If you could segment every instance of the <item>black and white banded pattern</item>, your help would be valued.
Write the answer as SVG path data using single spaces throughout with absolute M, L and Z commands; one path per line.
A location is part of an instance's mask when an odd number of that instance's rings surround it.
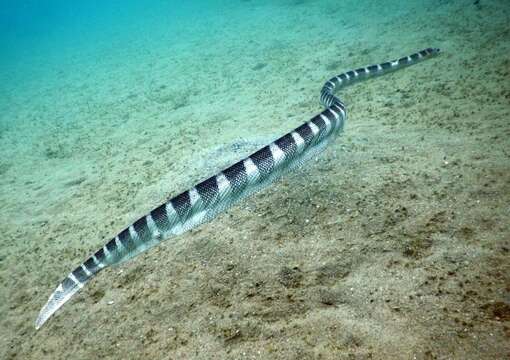
M 326 109 L 300 126 L 240 161 L 182 193 L 156 208 L 123 230 L 73 271 L 60 283 L 40 312 L 36 322 L 36 329 L 40 328 L 47 320 L 89 280 L 103 268 L 125 261 L 168 238 L 178 235 L 211 220 L 217 215 L 240 200 L 263 188 L 290 170 L 298 166 L 321 151 L 343 128 L 346 117 L 346 111 L 343 102 L 333 94 L 337 89 L 361 79 L 379 75 L 413 64 L 438 53 L 438 49 L 429 48 L 403 58 L 346 72 L 332 78 L 326 82 L 322 89 L 320 99 Z

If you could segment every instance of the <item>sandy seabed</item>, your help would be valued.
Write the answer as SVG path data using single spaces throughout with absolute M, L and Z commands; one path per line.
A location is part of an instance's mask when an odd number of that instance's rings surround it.
M 0 138 L 0 359 L 21 359 L 501 359 L 510 357 L 510 7 L 506 1 L 481 1 L 476 5 L 469 1 L 409 2 L 404 10 L 367 0 L 365 18 L 353 13 L 360 10 L 353 2 L 283 1 L 277 4 L 249 1 L 227 7 L 209 41 L 178 43 L 160 52 L 142 54 L 125 64 L 114 53 L 98 62 L 70 63 L 82 71 L 55 69 L 53 80 L 35 79 L 22 94 L 2 89 L 3 105 Z M 347 88 L 341 93 L 350 115 L 344 133 L 316 160 L 202 227 L 167 242 L 121 266 L 104 270 L 37 332 L 33 325 L 38 312 L 62 277 L 121 229 L 175 194 L 264 143 L 278 137 L 320 111 L 317 94 L 324 81 L 336 73 L 406 55 L 429 46 L 441 47 L 442 55 L 421 64 Z M 196 22 L 197 31 L 208 32 L 212 23 Z M 238 32 L 217 29 L 238 26 Z M 255 23 L 265 17 L 265 27 Z

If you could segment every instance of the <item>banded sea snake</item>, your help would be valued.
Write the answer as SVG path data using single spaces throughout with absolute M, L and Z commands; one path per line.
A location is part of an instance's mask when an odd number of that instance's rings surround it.
M 321 91 L 320 101 L 326 109 L 305 123 L 247 157 L 164 203 L 126 228 L 74 270 L 60 283 L 40 312 L 35 324 L 37 330 L 89 280 L 104 268 L 127 260 L 168 238 L 179 235 L 199 225 L 209 221 L 235 203 L 263 188 L 284 174 L 320 152 L 343 128 L 346 117 L 345 104 L 334 95 L 334 91 L 357 80 L 379 75 L 413 64 L 438 53 L 439 49 L 429 48 L 399 59 L 346 72 L 327 80 Z

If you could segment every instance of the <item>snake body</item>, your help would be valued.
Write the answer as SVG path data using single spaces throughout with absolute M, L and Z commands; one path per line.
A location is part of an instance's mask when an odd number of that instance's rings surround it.
M 338 89 L 361 79 L 379 75 L 413 64 L 438 53 L 439 49 L 429 48 L 399 59 L 346 72 L 332 78 L 325 83 L 321 91 L 320 101 L 326 109 L 308 121 L 245 158 L 157 207 L 127 227 L 66 276 L 49 298 L 47 302 L 41 310 L 35 324 L 38 329 L 66 302 L 93 277 L 103 269 L 109 266 L 118 264 L 131 258 L 169 238 L 176 236 L 209 221 L 232 205 L 265 187 L 292 169 L 297 167 L 324 149 L 343 128 L 346 118 L 346 109 L 344 103 L 333 93 Z

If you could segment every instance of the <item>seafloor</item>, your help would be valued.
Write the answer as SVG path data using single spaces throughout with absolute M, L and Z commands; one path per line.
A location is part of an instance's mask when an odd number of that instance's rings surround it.
M 174 25 L 179 41 L 143 33 L 128 46 L 114 37 L 87 49 L 54 51 L 50 57 L 35 49 L 10 69 L 2 69 L 0 144 L 0 358 L 5 359 L 316 359 L 500 359 L 510 357 L 510 7 L 507 0 L 386 2 L 376 1 L 288 1 L 236 1 L 220 9 L 204 9 Z M 104 270 L 39 331 L 33 329 L 37 313 L 60 280 L 119 230 L 171 196 L 253 148 L 284 133 L 319 112 L 318 94 L 324 80 L 342 71 L 405 55 L 429 46 L 442 48 L 441 56 L 393 74 L 359 84 L 341 92 L 350 116 L 344 134 L 324 154 L 301 170 L 232 209 L 209 224 L 162 245 L 117 268 Z

